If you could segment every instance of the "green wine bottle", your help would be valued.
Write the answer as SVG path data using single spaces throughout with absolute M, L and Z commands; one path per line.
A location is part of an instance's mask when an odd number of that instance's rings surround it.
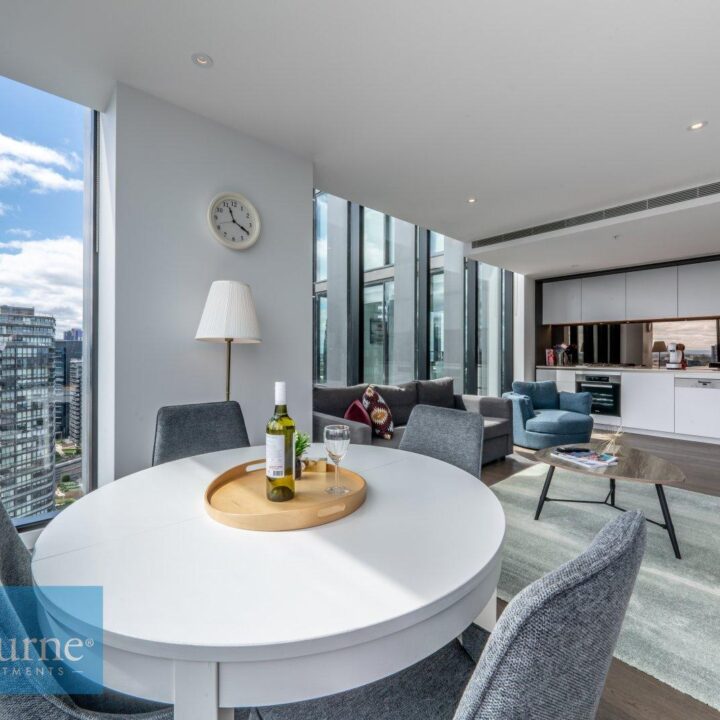
M 269 501 L 280 502 L 293 499 L 295 494 L 295 443 L 296 437 L 294 421 L 287 415 L 286 392 L 285 382 L 275 382 L 275 406 L 273 415 L 268 422 L 266 428 L 266 492 Z

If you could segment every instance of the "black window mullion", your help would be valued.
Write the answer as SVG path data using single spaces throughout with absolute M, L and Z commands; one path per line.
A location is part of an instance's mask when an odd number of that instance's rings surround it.
M 362 213 L 359 204 L 348 202 L 348 303 L 347 342 L 347 384 L 351 385 L 359 383 L 363 375 L 362 339 L 363 329 L 363 304 L 362 299 L 363 285 L 362 226 Z
M 417 304 L 417 379 L 429 379 L 429 299 L 430 277 L 430 256 L 429 251 L 430 231 L 424 228 L 417 227 L 418 263 Z
M 465 393 L 476 394 L 479 386 L 478 369 L 478 328 L 479 306 L 478 279 L 479 264 L 476 260 L 466 260 L 466 345 L 465 349 L 466 381 Z
M 512 271 L 502 270 L 501 329 L 501 351 L 502 355 L 501 370 L 501 393 L 510 391 L 513 379 L 513 317 L 514 313 L 513 300 L 513 275 Z

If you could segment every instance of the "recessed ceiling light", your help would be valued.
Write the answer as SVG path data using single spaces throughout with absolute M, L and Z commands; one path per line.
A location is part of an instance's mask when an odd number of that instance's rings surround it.
M 191 57 L 193 63 L 198 66 L 204 68 L 209 68 L 213 66 L 213 60 L 208 54 L 204 53 L 194 53 Z
M 702 129 L 707 126 L 708 122 L 709 121 L 698 121 L 689 125 L 687 128 L 688 131 L 697 131 Z
M 473 204 L 476 202 L 476 198 L 474 197 L 469 197 L 467 201 L 468 203 Z

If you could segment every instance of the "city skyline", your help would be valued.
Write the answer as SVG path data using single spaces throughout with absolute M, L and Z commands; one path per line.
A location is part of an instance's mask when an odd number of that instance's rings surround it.
M 61 339 L 66 330 L 82 327 L 83 271 L 82 235 L 83 207 L 83 127 L 86 108 L 0 76 L 0 182 L 0 304 L 35 308 L 38 313 L 55 317 L 57 337 Z

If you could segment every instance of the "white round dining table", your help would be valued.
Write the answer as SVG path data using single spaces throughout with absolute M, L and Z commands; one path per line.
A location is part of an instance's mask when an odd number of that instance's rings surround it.
M 232 528 L 212 520 L 204 508 L 204 490 L 217 475 L 238 464 L 264 457 L 264 447 L 242 448 L 192 457 L 146 469 L 103 486 L 70 506 L 50 523 L 37 540 L 32 563 L 33 576 L 49 621 L 72 632 L 72 611 L 43 602 L 42 585 L 103 586 L 104 685 L 121 692 L 175 705 L 175 720 L 218 720 L 233 717 L 231 708 L 271 705 L 314 698 L 354 688 L 388 676 L 430 655 L 462 632 L 495 597 L 506 519 L 496 496 L 478 479 L 451 465 L 423 455 L 369 446 L 351 446 L 343 464 L 367 479 L 367 499 L 354 514 L 324 525 L 295 531 L 261 532 Z M 312 445 L 311 456 L 325 455 L 321 445 Z

